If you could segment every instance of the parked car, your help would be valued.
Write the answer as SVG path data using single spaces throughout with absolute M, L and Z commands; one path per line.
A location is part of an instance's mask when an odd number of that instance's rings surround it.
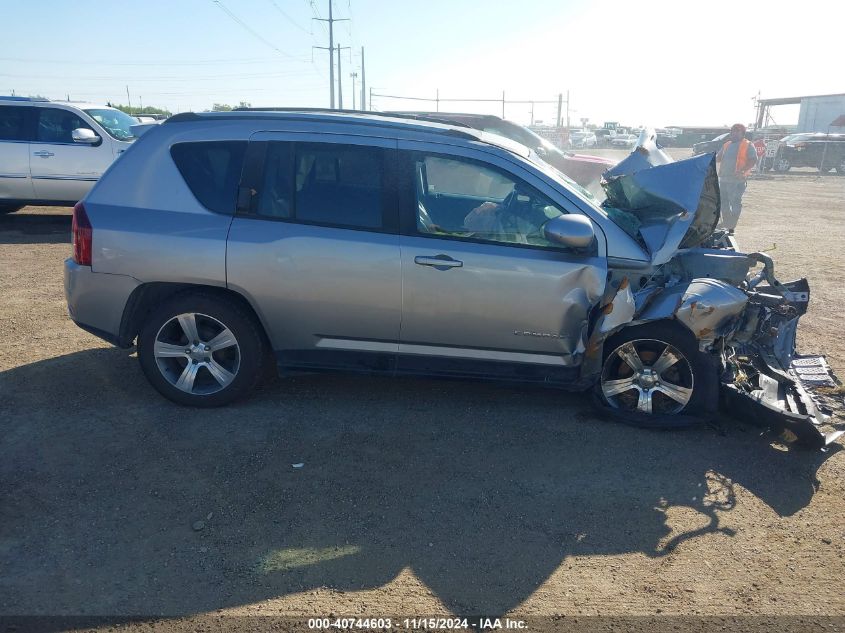
M 597 146 L 597 138 L 595 133 L 589 130 L 577 130 L 571 132 L 569 140 L 570 146 L 573 149 L 585 149 L 595 147 Z
M 21 97 L 0 97 L 0 213 L 12 212 L 28 204 L 71 206 L 83 197 L 115 158 L 127 149 L 135 138 L 130 127 L 137 123 L 135 119 L 116 109 L 96 104 L 59 102 Z
M 182 405 L 218 406 L 246 396 L 269 363 L 296 370 L 342 370 L 506 379 L 581 390 L 594 386 L 608 408 L 630 418 L 658 419 L 713 405 L 720 380 L 746 407 L 783 407 L 802 399 L 781 366 L 794 351 L 795 319 L 807 309 L 806 280 L 779 284 L 766 256 L 706 248 L 719 218 L 715 162 L 710 155 L 653 167 L 649 151 L 634 153 L 608 174 L 608 206 L 603 208 L 530 150 L 503 137 L 452 125 L 366 113 L 294 112 L 182 113 L 144 134 L 73 209 L 73 257 L 65 262 L 65 288 L 70 317 L 81 327 L 123 348 L 136 341 L 142 372 L 162 395 Z M 824 443 L 807 412 L 782 419 Z M 778 363 L 777 381 L 763 389 L 757 383 Z M 647 214 L 638 216 L 636 200 L 647 200 Z
M 633 134 L 619 134 L 612 138 L 611 142 L 611 146 L 615 148 L 632 148 L 636 145 L 639 135 Z
M 835 168 L 839 174 L 845 174 L 845 134 L 805 133 L 799 133 L 786 136 L 780 140 L 777 146 L 775 156 L 766 160 L 764 167 L 780 172 L 786 172 L 795 167 L 812 167 L 827 173 Z
M 600 194 L 602 198 L 600 183 L 601 176 L 606 170 L 615 165 L 616 161 L 600 157 L 561 150 L 552 143 L 525 127 L 493 115 L 483 115 L 462 113 L 394 112 L 401 116 L 460 125 L 505 137 L 532 149 L 544 160 L 583 187 L 595 195 Z
M 693 155 L 698 155 L 713 152 L 718 152 L 728 140 L 731 133 L 727 132 L 717 136 L 710 140 L 698 142 L 693 145 Z M 751 131 L 747 131 L 745 135 L 746 139 L 754 141 L 754 133 Z

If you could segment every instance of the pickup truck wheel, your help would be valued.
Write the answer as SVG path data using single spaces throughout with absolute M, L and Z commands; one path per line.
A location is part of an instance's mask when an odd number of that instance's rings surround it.
M 605 343 L 605 356 L 598 389 L 604 403 L 615 409 L 636 414 L 673 415 L 702 409 L 712 377 L 708 373 L 713 369 L 699 349 L 692 335 L 670 321 L 626 328 Z
M 141 366 L 150 383 L 165 397 L 179 404 L 202 407 L 222 406 L 244 397 L 255 385 L 261 374 L 265 356 L 264 341 L 253 318 L 236 303 L 223 297 L 199 293 L 190 293 L 177 296 L 157 307 L 147 319 L 138 339 L 138 353 Z

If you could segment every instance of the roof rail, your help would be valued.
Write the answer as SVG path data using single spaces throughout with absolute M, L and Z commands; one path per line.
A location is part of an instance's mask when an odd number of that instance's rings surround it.
M 434 123 L 449 126 L 444 128 L 431 128 L 427 131 L 472 141 L 476 141 L 495 146 L 526 157 L 530 155 L 530 149 L 509 139 L 475 129 L 465 124 L 440 119 L 412 115 L 354 110 L 342 110 L 323 108 L 297 108 L 285 107 L 239 108 L 228 111 L 201 113 L 186 112 L 172 116 L 164 121 L 164 125 L 174 124 L 191 121 L 212 120 L 218 116 L 205 118 L 204 114 L 221 115 L 219 120 L 243 119 L 256 118 L 256 115 L 277 113 L 294 115 L 303 114 L 351 115 L 347 123 L 358 125 L 372 124 L 374 121 L 367 121 L 366 117 L 386 120 L 378 121 L 377 125 L 392 126 L 400 125 L 396 118 L 411 123 Z
M 51 100 L 41 97 L 33 97 L 11 96 L 0 96 L 0 100 L 6 101 L 29 102 L 47 102 Z

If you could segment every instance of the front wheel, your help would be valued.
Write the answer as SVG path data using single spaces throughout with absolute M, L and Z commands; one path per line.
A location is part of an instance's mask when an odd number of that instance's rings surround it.
M 699 351 L 694 337 L 674 322 L 658 322 L 627 328 L 609 339 L 605 344 L 605 353 L 600 382 L 598 386 L 603 402 L 620 413 L 639 415 L 674 415 L 703 409 L 716 372 L 705 355 Z
M 785 173 L 789 171 L 791 167 L 791 164 L 789 160 L 785 158 L 777 158 L 774 163 L 774 170 L 781 173 Z
M 176 296 L 157 307 L 147 319 L 138 339 L 138 353 L 141 367 L 151 384 L 165 397 L 179 404 L 202 407 L 212 407 L 225 405 L 243 397 L 254 387 L 261 374 L 266 353 L 264 342 L 254 318 L 238 303 L 227 298 L 201 293 L 189 293 Z

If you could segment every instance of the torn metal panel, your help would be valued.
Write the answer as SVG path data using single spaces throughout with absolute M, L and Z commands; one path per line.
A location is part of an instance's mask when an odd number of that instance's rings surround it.
M 636 306 L 634 298 L 628 278 L 624 278 L 611 302 L 604 306 L 602 310 L 602 316 L 599 320 L 597 328 L 599 332 L 605 334 L 614 330 L 625 324 L 629 323 L 634 317 Z
M 711 236 L 719 220 L 720 202 L 715 157 L 709 154 L 667 164 L 651 165 L 648 155 L 638 150 L 605 174 L 603 184 L 607 197 L 603 206 L 632 214 L 639 223 L 639 233 L 650 252 L 654 266 L 667 263 L 678 249 L 698 246 Z

